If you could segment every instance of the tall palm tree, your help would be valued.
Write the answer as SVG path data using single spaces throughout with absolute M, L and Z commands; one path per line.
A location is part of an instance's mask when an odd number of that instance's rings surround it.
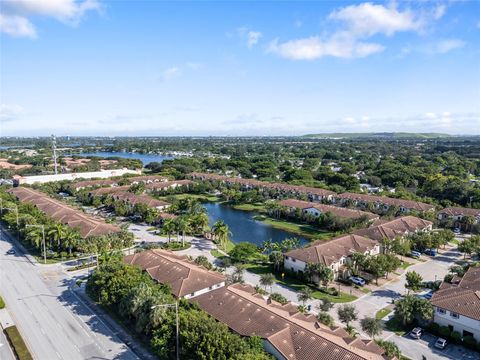
M 181 216 L 176 219 L 176 221 L 177 231 L 182 233 L 182 246 L 184 246 L 185 242 L 185 233 L 189 231 L 190 231 L 190 226 L 189 222 L 185 216 Z
M 215 236 L 218 240 L 220 244 L 220 248 L 221 247 L 225 250 L 226 250 L 226 246 L 228 242 L 229 235 L 231 235 L 231 233 L 227 224 L 222 220 L 218 220 L 214 225 L 213 228 L 213 232 Z
M 207 213 L 203 212 L 199 212 L 201 213 L 197 213 L 190 218 L 191 222 L 191 226 L 194 232 L 197 233 L 203 233 L 204 229 L 208 226 L 209 220 Z
M 168 238 L 168 242 L 170 243 L 171 239 L 171 234 L 175 231 L 176 227 L 176 223 L 175 223 L 174 219 L 166 219 L 163 223 L 162 230 L 167 234 Z
M 34 227 L 30 227 L 26 232 L 26 236 L 27 238 L 35 247 L 40 248 L 42 244 L 43 238 L 42 231 L 40 228 Z
M 55 223 L 48 229 L 47 233 L 49 237 L 50 237 L 52 241 L 57 243 L 57 248 L 60 248 L 60 243 L 63 239 L 65 235 L 66 229 L 65 225 L 64 225 L 60 223 Z
M 73 248 L 77 245 L 81 238 L 79 232 L 75 229 L 68 227 L 67 227 L 64 235 L 63 242 L 63 246 L 67 248 L 69 252 L 70 256 L 72 252 L 72 248 Z
M 269 286 L 271 291 L 272 291 L 272 287 L 275 282 L 275 277 L 274 275 L 270 273 L 265 273 L 267 274 L 262 274 L 259 281 L 261 285 L 265 287 L 265 292 L 267 288 L 267 286 Z
M 269 259 L 273 264 L 274 271 L 279 271 L 283 263 L 284 259 L 283 260 L 283 255 L 281 252 L 277 251 L 272 251 L 269 256 Z

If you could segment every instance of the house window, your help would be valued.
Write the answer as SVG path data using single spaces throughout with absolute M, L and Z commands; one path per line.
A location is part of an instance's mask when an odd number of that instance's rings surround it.
M 285 256 L 285 260 L 288 260 L 290 258 L 287 256 Z
M 192 297 L 195 296 L 195 292 L 193 292 L 189 295 Z
M 209 290 L 212 290 L 213 288 L 213 286 L 211 286 L 210 285 Z
M 441 314 L 445 314 L 446 312 L 446 310 L 439 308 L 437 308 L 437 312 Z
M 450 312 L 450 316 L 454 318 L 458 318 L 457 319 L 459 318 L 459 314 L 452 312 Z

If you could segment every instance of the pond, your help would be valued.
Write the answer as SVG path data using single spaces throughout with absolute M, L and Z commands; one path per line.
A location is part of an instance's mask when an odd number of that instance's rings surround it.
M 259 214 L 255 212 L 237 210 L 228 206 L 217 203 L 206 203 L 202 205 L 207 209 L 210 227 L 218 220 L 223 220 L 229 226 L 231 233 L 230 238 L 234 243 L 245 242 L 251 242 L 258 246 L 262 245 L 263 242 L 270 239 L 275 242 L 280 242 L 285 239 L 295 237 L 299 239 L 302 246 L 310 242 L 305 238 L 288 232 L 283 230 L 277 229 L 260 221 L 255 220 L 254 217 Z
M 89 152 L 72 154 L 72 155 L 85 156 L 111 157 L 118 157 L 130 159 L 138 159 L 142 161 L 143 165 L 147 165 L 151 162 L 161 162 L 164 160 L 170 160 L 174 158 L 171 156 L 167 156 L 156 154 L 146 154 L 123 152 L 116 152 L 100 151 L 98 152 Z M 66 154 L 65 156 L 70 156 Z

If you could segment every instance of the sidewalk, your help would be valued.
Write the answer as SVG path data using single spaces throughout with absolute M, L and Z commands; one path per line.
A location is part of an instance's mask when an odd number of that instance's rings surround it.
M 7 309 L 0 309 L 0 329 L 2 330 L 0 334 L 0 358 L 3 360 L 16 360 L 14 353 L 3 331 L 5 329 L 11 326 L 15 325 Z
M 111 330 L 113 334 L 119 338 L 123 342 L 141 359 L 154 360 L 157 358 L 152 354 L 143 346 L 129 333 L 109 315 L 97 304 L 92 301 L 85 292 L 85 287 L 83 283 L 81 287 L 75 286 L 77 285 L 70 286 L 70 290 L 91 312 L 95 314 L 100 321 Z

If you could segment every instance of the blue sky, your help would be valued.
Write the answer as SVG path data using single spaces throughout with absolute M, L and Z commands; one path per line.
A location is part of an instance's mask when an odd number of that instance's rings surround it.
M 480 134 L 480 1 L 377 2 L 309 1 L 305 2 L 241 1 L 192 2 L 181 1 L 23 0 L 2 0 L 0 10 L 0 127 L 1 135 L 172 135 L 298 135 L 307 133 L 388 131 L 443 132 L 458 134 Z

